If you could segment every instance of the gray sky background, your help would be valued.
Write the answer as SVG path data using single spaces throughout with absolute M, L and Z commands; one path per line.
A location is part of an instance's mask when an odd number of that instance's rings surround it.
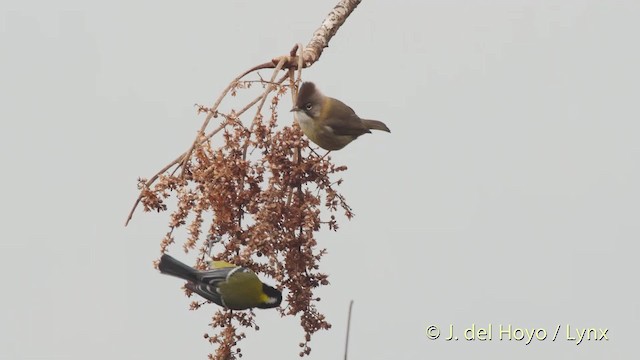
M 637 357 L 637 334 L 640 327 L 637 253 L 640 236 L 640 114 L 638 110 L 640 3 L 633 1 L 364 1 L 346 22 L 316 65 L 303 73 L 325 93 L 347 102 L 362 116 L 384 120 L 394 132 L 366 135 L 333 156 L 334 162 L 349 165 L 342 188 L 357 216 L 350 222 L 343 218 L 340 232 L 319 232 L 319 244 L 329 250 L 321 268 L 330 274 L 331 285 L 319 291 L 320 307 L 334 327 L 313 337 L 311 359 L 342 358 L 348 301 L 355 300 L 349 359 L 496 358 L 517 359 L 628 359 Z M 204 117 L 196 115 L 193 103 L 210 104 L 232 78 L 247 68 L 289 51 L 295 42 L 305 43 L 337 1 L 197 1 L 180 3 L 148 1 L 3 1 L 0 5 L 0 158 L 3 166 L 2 237 L 0 259 L 4 290 L 0 302 L 0 359 L 204 359 L 213 348 L 203 339 L 214 305 L 190 313 L 178 280 L 159 275 L 153 267 L 169 214 L 137 214 L 126 229 L 124 219 L 137 195 L 136 178 L 150 176 L 188 147 Z M 248 331 L 241 345 L 246 359 L 297 359 L 302 335 L 297 319 L 279 317 L 276 311 L 258 311 L 259 332 Z M 498 341 L 495 327 L 546 329 L 550 336 L 545 341 Z M 452 323 L 458 335 L 473 323 L 482 328 L 494 323 L 493 341 L 443 341 Z M 566 326 L 608 328 L 609 341 L 586 341 L 578 346 L 566 339 Z M 428 325 L 441 326 L 444 337 L 434 341 L 425 338 Z M 280 110 L 283 125 L 291 122 L 288 99 Z M 550 340 L 558 324 L 563 326 L 556 342 Z M 184 260 L 178 245 L 171 252 Z

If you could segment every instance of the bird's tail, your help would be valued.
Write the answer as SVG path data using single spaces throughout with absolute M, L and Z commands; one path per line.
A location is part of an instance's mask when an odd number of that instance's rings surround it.
M 371 129 L 385 131 L 390 133 L 390 129 L 382 122 L 377 120 L 373 120 L 363 119 L 363 123 L 367 126 L 368 129 Z
M 158 269 L 159 269 L 161 273 L 173 276 L 189 281 L 193 282 L 197 282 L 197 271 L 191 267 L 179 261 L 167 254 L 163 254 L 158 265 Z

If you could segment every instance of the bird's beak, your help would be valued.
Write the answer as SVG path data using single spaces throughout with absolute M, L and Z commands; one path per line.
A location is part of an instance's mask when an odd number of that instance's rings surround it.
M 292 112 L 296 112 L 300 110 L 299 107 L 295 106 L 289 111 Z

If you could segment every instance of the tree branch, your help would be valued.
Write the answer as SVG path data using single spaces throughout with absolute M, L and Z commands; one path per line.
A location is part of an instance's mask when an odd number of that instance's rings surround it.
M 329 42 L 356 7 L 360 4 L 361 0 L 341 0 L 326 17 L 320 27 L 315 31 L 306 47 L 302 51 L 298 57 L 299 44 L 294 45 L 288 56 L 282 56 L 275 58 L 270 62 L 257 65 L 245 71 L 230 82 L 213 104 L 194 141 L 188 150 L 160 170 L 145 183 L 146 188 L 152 185 L 158 178 L 162 174 L 175 165 L 182 168 L 184 173 L 185 166 L 199 140 L 206 141 L 221 130 L 226 125 L 222 124 L 212 132 L 205 136 L 204 132 L 212 118 L 217 116 L 217 109 L 230 90 L 235 87 L 242 78 L 255 71 L 262 69 L 273 68 L 277 69 L 274 73 L 281 69 L 286 70 L 297 69 L 299 80 L 301 67 L 309 67 L 319 60 L 324 48 L 328 47 Z M 128 215 L 125 224 L 127 226 L 142 198 L 142 188 L 140 193 Z M 261 99 L 265 99 L 267 94 L 264 94 L 246 107 L 243 112 Z M 279 80 L 278 84 L 283 83 Z M 265 93 L 270 92 L 271 88 Z
M 148 210 L 167 211 L 166 199 L 174 195 L 177 201 L 169 222 L 170 230 L 160 244 L 162 253 L 174 242 L 173 230 L 182 227 L 189 234 L 183 245 L 185 252 L 195 249 L 202 240 L 201 255 L 197 260 L 198 268 L 204 268 L 204 255 L 246 267 L 258 274 L 264 274 L 277 281 L 277 289 L 288 289 L 286 308 L 279 308 L 281 315 L 298 316 L 304 333 L 300 356 L 309 355 L 311 338 L 317 331 L 330 329 L 331 325 L 315 305 L 314 289 L 329 284 L 327 274 L 320 272 L 319 260 L 327 251 L 319 247 L 314 235 L 322 226 L 335 231 L 338 227 L 334 215 L 326 220 L 320 207 L 325 206 L 330 213 L 342 208 L 349 219 L 354 215 L 343 196 L 334 189 L 330 176 L 346 170 L 346 166 L 335 166 L 330 160 L 310 155 L 304 158 L 302 150 L 310 145 L 297 123 L 279 124 L 278 117 L 280 100 L 290 90 L 294 102 L 304 69 L 318 61 L 324 49 L 361 0 L 340 0 L 313 35 L 306 48 L 297 43 L 288 54 L 250 68 L 234 78 L 218 96 L 210 108 L 198 104 L 198 113 L 205 112 L 206 117 L 186 151 L 148 179 L 138 179 L 140 193 L 127 217 L 126 227 L 140 202 Z M 253 312 L 227 312 L 220 309 L 212 319 L 211 328 L 224 328 L 208 338 L 212 344 L 219 344 L 215 354 L 210 354 L 210 358 L 236 359 L 242 356 L 237 342 L 246 336 L 236 330 L 242 327 L 257 329 Z M 268 81 L 257 75 L 263 87 L 261 93 L 239 110 L 218 110 L 224 100 L 257 81 L 247 77 L 261 69 L 274 69 Z M 255 107 L 256 111 L 250 124 L 243 123 L 240 116 Z M 224 144 L 215 148 L 210 139 L 221 132 Z M 351 310 L 351 301 L 345 348 L 345 360 L 347 355 Z M 223 117 L 218 124 L 212 124 L 211 118 Z M 298 196 L 291 196 L 296 188 Z M 202 231 L 208 227 L 207 237 Z M 214 244 L 217 250 L 211 255 Z M 263 116 L 269 110 L 270 117 Z

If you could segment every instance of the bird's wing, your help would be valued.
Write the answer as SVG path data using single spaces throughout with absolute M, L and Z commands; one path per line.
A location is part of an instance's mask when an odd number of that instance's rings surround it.
M 191 291 L 212 302 L 221 306 L 226 307 L 219 292 L 217 287 L 209 285 L 202 283 L 195 283 L 189 282 L 184 286 Z
M 211 270 L 198 271 L 197 276 L 197 282 L 213 285 L 217 286 L 218 283 L 226 281 L 229 276 L 233 273 L 243 269 L 244 268 L 237 266 L 232 267 L 225 267 L 210 269 Z
M 235 272 L 244 269 L 241 267 L 225 267 L 202 271 L 197 271 L 197 281 L 188 283 L 184 286 L 189 290 L 198 294 L 204 298 L 224 307 L 227 307 L 222 297 L 220 290 L 220 286 L 226 282 L 229 276 Z
M 325 125 L 331 128 L 335 135 L 342 135 L 359 136 L 366 133 L 370 133 L 370 131 L 356 114 L 354 110 L 337 99 L 331 99 L 334 103 L 343 105 L 341 106 L 328 106 L 330 102 L 326 101 L 322 110 L 329 113 L 319 115 L 323 118 L 326 118 Z
M 326 124 L 329 128 L 330 127 L 335 135 L 340 135 L 359 136 L 371 132 L 362 122 L 356 115 L 353 120 L 343 121 L 335 119 L 328 120 Z

